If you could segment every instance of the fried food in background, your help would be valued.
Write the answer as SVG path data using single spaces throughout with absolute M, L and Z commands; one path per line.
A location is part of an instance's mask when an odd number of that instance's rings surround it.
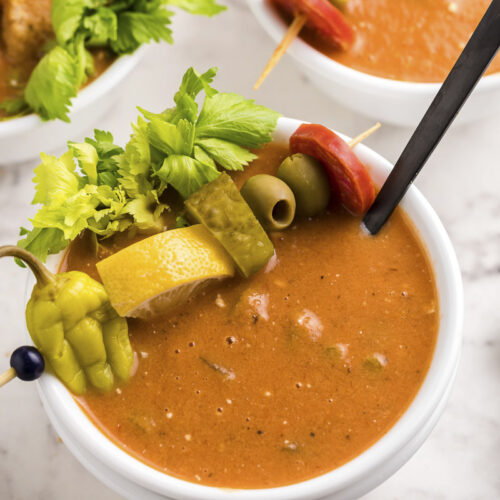
M 51 0 L 0 0 L 1 29 L 0 37 L 8 59 L 11 64 L 22 65 L 29 63 L 35 63 L 40 56 L 43 45 L 54 36 L 51 21 Z

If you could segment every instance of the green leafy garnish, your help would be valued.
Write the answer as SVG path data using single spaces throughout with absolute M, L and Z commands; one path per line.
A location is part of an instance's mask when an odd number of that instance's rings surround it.
M 152 40 L 156 42 L 165 41 L 169 43 L 173 43 L 172 32 L 168 26 L 171 22 L 172 13 L 163 8 L 166 2 L 157 1 L 152 3 L 157 5 L 147 6 L 146 2 L 135 2 L 140 5 L 146 7 L 141 11 L 137 10 L 120 12 L 117 15 L 117 26 L 118 26 L 116 39 L 111 40 L 111 47 L 117 54 L 133 53 L 139 46 Z
M 170 26 L 173 12 L 167 9 L 169 5 L 183 9 L 193 14 L 212 16 L 226 9 L 215 0 L 52 0 L 52 23 L 56 40 L 50 49 L 40 61 L 32 73 L 25 89 L 24 100 L 26 104 L 25 108 L 38 113 L 43 120 L 59 119 L 69 121 L 68 114 L 72 99 L 77 95 L 78 90 L 94 72 L 93 59 L 89 49 L 94 48 L 107 48 L 112 55 L 129 54 L 151 41 L 173 43 L 172 33 Z M 9 114 L 18 114 L 19 107 L 11 105 L 2 108 Z
M 29 106 L 45 120 L 49 120 L 58 118 L 66 122 L 70 121 L 67 115 L 72 98 L 76 96 L 79 86 L 85 82 L 86 73 L 81 74 L 78 56 L 57 45 L 49 53 L 45 55 L 33 71 L 31 75 L 25 90 L 25 99 Z
M 257 147 L 271 140 L 271 133 L 275 128 L 279 114 L 233 93 L 219 93 L 210 86 L 216 72 L 215 67 L 201 75 L 191 68 L 184 75 L 180 89 L 173 98 L 177 106 L 156 114 L 140 109 L 145 118 L 149 120 L 147 127 L 147 136 L 150 143 L 159 152 L 162 163 L 157 175 L 166 183 L 173 186 L 184 198 L 188 197 L 203 185 L 215 179 L 219 174 L 216 165 L 228 170 L 241 170 L 257 156 L 245 148 Z M 205 99 L 199 115 L 196 99 L 199 93 L 205 90 Z
M 225 10 L 225 7 L 217 4 L 215 0 L 170 0 L 168 3 L 171 5 L 179 7 L 183 9 L 192 14 L 198 14 L 202 15 L 211 16 L 215 15 Z
M 171 201 L 177 197 L 187 198 L 203 186 L 219 177 L 221 170 L 241 170 L 257 156 L 246 148 L 260 147 L 271 140 L 280 114 L 235 94 L 220 93 L 211 86 L 217 71 L 214 67 L 201 75 L 191 67 L 185 74 L 174 98 L 175 106 L 160 113 L 154 113 L 141 109 L 142 116 L 133 125 L 130 139 L 124 149 L 114 143 L 113 136 L 108 132 L 96 130 L 93 138 L 88 138 L 82 143 L 70 142 L 68 151 L 59 158 L 42 154 L 42 162 L 35 170 L 36 193 L 32 203 L 42 205 L 32 220 L 33 230 L 22 229 L 20 245 L 44 260 L 50 254 L 59 252 L 86 229 L 102 239 L 126 230 L 156 232 L 165 229 L 164 213 L 172 212 Z M 175 213 L 177 226 L 182 227 L 188 224 L 182 213 Z M 206 95 L 200 110 L 197 100 L 202 92 Z M 69 24 L 67 30 L 74 29 Z

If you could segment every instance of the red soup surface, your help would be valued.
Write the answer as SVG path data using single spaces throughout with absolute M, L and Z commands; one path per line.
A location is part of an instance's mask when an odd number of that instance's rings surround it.
M 318 50 L 336 61 L 357 70 L 373 75 L 391 79 L 416 82 L 440 82 L 444 80 L 482 17 L 490 4 L 489 0 L 348 0 L 344 13 L 356 32 L 356 40 L 352 47 L 345 51 L 334 49 L 311 30 L 303 29 L 303 38 Z M 500 72 L 500 56 L 497 56 L 486 73 Z M 289 22 L 288 16 L 282 16 Z
M 277 253 L 265 269 L 248 279 L 233 278 L 206 290 L 170 315 L 149 321 L 129 320 L 131 342 L 138 358 L 138 368 L 130 382 L 107 394 L 89 393 L 77 399 L 94 424 L 122 449 L 150 466 L 185 480 L 221 487 L 256 488 L 280 486 L 312 478 L 348 462 L 383 436 L 394 424 L 411 403 L 427 374 L 435 346 L 439 319 L 438 299 L 432 272 L 424 248 L 406 215 L 400 209 L 376 238 L 363 233 L 359 220 L 338 210 L 317 218 L 296 221 L 288 230 L 271 234 Z M 286 147 L 272 144 L 260 150 L 258 159 L 236 178 L 239 185 L 249 176 L 260 172 L 275 173 L 281 160 L 289 153 Z M 62 269 L 78 269 L 98 277 L 95 267 L 96 258 L 81 239 L 71 244 Z M 123 241 L 110 243 L 98 258 L 125 245 Z

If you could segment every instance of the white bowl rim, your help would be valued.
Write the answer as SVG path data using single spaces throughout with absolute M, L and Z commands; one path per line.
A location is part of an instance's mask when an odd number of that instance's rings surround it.
M 99 98 L 118 83 L 135 65 L 147 46 L 142 46 L 132 54 L 119 56 L 97 78 L 79 91 L 77 96 L 73 98 L 69 113 L 70 120 L 72 120 L 74 115 L 80 110 Z M 25 116 L 0 121 L 0 138 L 16 134 L 26 133 L 36 128 L 52 123 L 52 121 L 44 121 L 36 113 L 31 113 Z
M 289 54 L 300 63 L 322 74 L 332 80 L 344 80 L 360 87 L 365 87 L 388 92 L 398 92 L 410 95 L 435 95 L 443 83 L 429 82 L 418 82 L 404 81 L 381 77 L 360 71 L 339 63 L 320 52 L 297 36 L 287 50 L 287 54 Z M 269 5 L 267 0 L 247 0 L 250 9 L 271 38 L 277 43 L 281 40 L 286 31 L 286 27 L 276 11 Z M 481 91 L 500 86 L 500 71 L 483 77 L 476 86 L 476 91 Z
M 186 481 L 162 472 L 147 465 L 126 452 L 107 437 L 92 423 L 73 398 L 70 393 L 56 377 L 46 373 L 39 379 L 38 386 L 43 398 L 63 420 L 79 444 L 116 472 L 152 491 L 175 498 L 210 500 L 219 500 L 223 498 L 243 500 L 253 500 L 260 498 L 267 500 L 294 500 L 316 498 L 341 490 L 371 474 L 412 439 L 415 434 L 430 417 L 446 393 L 453 379 L 461 348 L 463 313 L 463 294 L 461 274 L 454 250 L 446 232 L 436 213 L 415 186 L 411 186 L 402 202 L 403 209 L 414 206 L 433 234 L 424 243 L 434 242 L 439 246 L 443 274 L 449 280 L 447 302 L 450 315 L 441 319 L 438 341 L 432 362 L 422 386 L 409 407 L 389 431 L 365 451 L 347 463 L 331 471 L 311 479 L 285 486 L 262 489 L 235 489 L 206 486 Z M 362 144 L 356 147 L 356 153 L 366 165 L 387 175 L 392 166 L 388 161 Z M 281 117 L 274 139 L 280 141 L 286 140 L 289 136 L 303 121 Z M 49 263 L 54 269 L 60 260 L 60 256 L 53 256 Z M 439 344 L 441 359 L 436 362 Z

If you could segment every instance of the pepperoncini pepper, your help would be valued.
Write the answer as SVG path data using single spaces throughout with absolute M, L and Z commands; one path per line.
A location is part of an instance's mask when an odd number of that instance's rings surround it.
M 11 256 L 19 258 L 31 268 L 37 280 L 26 309 L 26 319 L 28 330 L 33 341 L 59 379 L 75 394 L 84 394 L 88 383 L 101 391 L 108 391 L 113 388 L 115 377 L 125 382 L 129 378 L 133 361 L 133 352 L 129 341 L 127 321 L 117 314 L 110 304 L 108 296 L 103 286 L 83 272 L 75 271 L 51 274 L 41 262 L 26 250 L 13 246 L 0 247 L 0 257 Z

